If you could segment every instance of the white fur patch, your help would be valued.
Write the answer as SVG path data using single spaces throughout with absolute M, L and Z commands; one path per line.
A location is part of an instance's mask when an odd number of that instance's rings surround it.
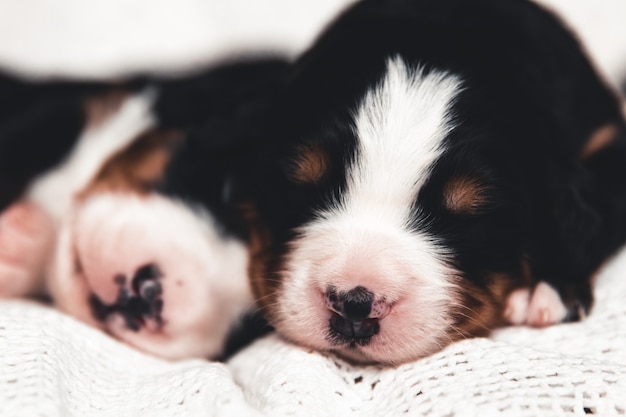
M 431 166 L 444 150 L 443 140 L 453 127 L 447 110 L 461 87 L 459 78 L 441 72 L 423 73 L 421 69 L 411 70 L 399 57 L 388 61 L 387 74 L 381 85 L 367 93 L 356 114 L 356 134 L 358 138 L 358 159 L 348 174 L 347 193 L 342 203 L 345 211 L 355 215 L 361 215 L 377 221 L 382 221 L 390 226 L 405 226 L 411 223 L 410 208 L 419 190 L 429 176 Z
M 348 169 L 346 190 L 335 206 L 317 214 L 317 219 L 301 229 L 301 237 L 294 241 L 285 266 L 277 326 L 283 333 L 301 343 L 320 349 L 334 348 L 328 341 L 328 321 L 331 314 L 323 301 L 324 293 L 330 285 L 338 291 L 348 291 L 357 286 L 363 286 L 393 306 L 390 314 L 380 321 L 380 331 L 367 346 L 339 351 L 357 359 L 395 363 L 427 354 L 436 349 L 449 326 L 448 307 L 454 296 L 451 270 L 445 265 L 446 251 L 433 237 L 414 229 L 413 205 L 420 189 L 429 177 L 431 167 L 444 150 L 444 139 L 453 127 L 449 107 L 462 86 L 458 77 L 439 72 L 426 72 L 410 69 L 399 57 L 388 61 L 387 73 L 379 85 L 367 92 L 355 114 L 356 135 L 358 141 L 356 162 Z
M 539 282 L 535 288 L 529 303 L 526 324 L 536 327 L 543 327 L 564 321 L 567 314 L 567 310 L 562 301 L 557 291 L 546 282 Z

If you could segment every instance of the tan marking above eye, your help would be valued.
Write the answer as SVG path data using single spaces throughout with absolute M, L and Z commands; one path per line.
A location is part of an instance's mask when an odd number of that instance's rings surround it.
M 302 184 L 316 184 L 323 178 L 329 168 L 328 155 L 327 151 L 320 145 L 315 144 L 313 145 L 305 145 L 301 146 L 297 149 L 296 156 L 292 164 L 289 176 L 295 181 Z
M 593 132 L 584 146 L 580 154 L 580 158 L 584 160 L 606 147 L 615 141 L 618 133 L 618 126 L 614 124 L 607 124 L 597 129 Z
M 83 191 L 82 196 L 103 190 L 110 191 L 132 191 L 140 193 L 148 192 L 151 186 L 158 182 L 164 173 L 171 156 L 173 147 L 181 138 L 181 134 L 173 131 L 159 131 L 153 130 L 145 133 L 127 147 L 116 154 L 105 163 L 90 185 Z
M 478 214 L 485 206 L 488 202 L 487 191 L 486 187 L 477 179 L 463 176 L 455 177 L 448 181 L 444 187 L 443 193 L 444 197 L 444 206 L 454 214 L 465 214 L 469 215 Z

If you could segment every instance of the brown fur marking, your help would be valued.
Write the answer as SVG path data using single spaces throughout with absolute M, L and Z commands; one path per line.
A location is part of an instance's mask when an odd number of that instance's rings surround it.
M 301 146 L 298 150 L 298 154 L 293 164 L 293 168 L 291 174 L 292 179 L 299 183 L 306 184 L 316 184 L 323 178 L 327 171 L 328 167 L 328 155 L 324 149 L 319 145 L 313 145 L 311 146 Z
M 580 156 L 582 160 L 586 159 L 608 146 L 615 141 L 618 133 L 618 127 L 614 124 L 607 124 L 595 130 L 592 134 L 582 150 Z
M 520 275 L 514 275 L 503 273 L 493 273 L 488 276 L 488 282 L 486 288 L 478 287 L 470 281 L 459 279 L 460 293 L 460 305 L 456 306 L 452 314 L 455 320 L 454 327 L 449 336 L 456 339 L 468 337 L 486 336 L 493 330 L 506 324 L 504 315 L 507 297 L 516 289 L 531 286 L 531 278 L 528 263 L 525 259 L 521 265 Z
M 487 202 L 486 189 L 477 179 L 466 177 L 454 177 L 444 186 L 444 203 L 447 209 L 456 214 L 460 214 L 473 215 L 479 213 Z
M 503 301 L 501 302 L 494 297 L 489 290 L 481 289 L 469 282 L 462 283 L 463 290 L 460 294 L 460 299 L 459 304 L 455 306 L 451 316 L 454 318 L 454 324 L 449 336 L 455 340 L 472 337 L 487 336 L 493 329 L 502 325 L 503 308 Z
M 120 151 L 105 163 L 93 181 L 81 195 L 84 196 L 94 192 L 103 191 L 130 191 L 142 194 L 150 191 L 151 187 L 159 181 L 166 168 L 171 156 L 172 148 L 180 139 L 181 135 L 176 132 L 148 131 L 141 136 L 126 148 Z
M 270 306 L 276 306 L 277 289 L 280 283 L 275 279 L 268 278 L 269 269 L 272 267 L 269 265 L 271 245 L 272 238 L 268 228 L 259 220 L 259 216 L 253 204 L 241 204 L 239 207 L 240 212 L 247 223 L 250 232 L 248 241 L 250 261 L 248 270 L 251 287 L 258 306 L 263 310 L 268 320 L 272 321 L 272 311 Z

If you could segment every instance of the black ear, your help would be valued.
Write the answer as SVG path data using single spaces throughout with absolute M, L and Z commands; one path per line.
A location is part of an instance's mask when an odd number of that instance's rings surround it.
M 536 279 L 548 282 L 558 291 L 564 304 L 568 309 L 566 320 L 576 320 L 589 312 L 592 302 L 591 280 L 602 264 L 626 242 L 626 158 L 626 129 L 623 122 L 617 122 L 618 130 L 612 142 L 604 148 L 583 160 L 578 161 L 562 176 L 560 185 L 554 188 L 551 202 L 546 204 L 549 208 L 546 212 L 547 221 L 536 229 L 543 229 L 535 238 L 533 253 L 533 273 Z
M 58 164 L 68 153 L 83 127 L 85 117 L 78 91 L 66 91 L 60 83 L 29 83 L 4 75 L 0 75 L 0 211 L 19 198 L 33 178 Z
M 157 102 L 154 109 L 161 127 L 168 129 L 181 129 L 192 133 L 197 141 L 202 141 L 204 146 L 218 148 L 238 146 L 254 139 L 263 120 L 270 104 L 282 85 L 288 69 L 288 62 L 283 58 L 268 57 L 264 58 L 253 58 L 238 62 L 221 65 L 197 74 L 181 78 L 156 80 L 159 92 Z
M 142 86 L 143 80 L 100 82 L 76 80 L 28 80 L 12 75 L 0 73 L 0 211 L 19 198 L 33 179 L 62 162 L 70 152 L 87 122 L 87 100 L 101 95 L 113 87 L 130 91 L 137 89 Z
M 179 143 L 159 187 L 160 192 L 190 201 L 198 202 L 211 211 L 227 229 L 241 236 L 246 234 L 235 208 L 244 194 L 244 177 L 249 174 L 252 160 L 267 141 L 262 137 L 263 127 L 275 97 L 280 91 L 288 66 L 287 61 L 277 58 L 253 58 L 246 61 L 218 66 L 198 74 L 177 79 L 155 80 L 158 92 L 154 109 L 161 128 L 178 130 L 186 133 L 184 140 Z

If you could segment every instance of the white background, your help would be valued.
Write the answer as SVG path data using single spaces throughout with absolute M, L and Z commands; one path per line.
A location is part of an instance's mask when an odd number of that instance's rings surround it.
M 306 47 L 325 23 L 341 9 L 355 0 L 0 0 L 0 67 L 37 76 L 66 75 L 97 78 L 136 71 L 151 71 L 181 70 L 245 52 L 275 50 L 294 54 Z M 626 0 L 537 0 L 554 8 L 577 29 L 607 76 L 614 81 L 626 76 Z

